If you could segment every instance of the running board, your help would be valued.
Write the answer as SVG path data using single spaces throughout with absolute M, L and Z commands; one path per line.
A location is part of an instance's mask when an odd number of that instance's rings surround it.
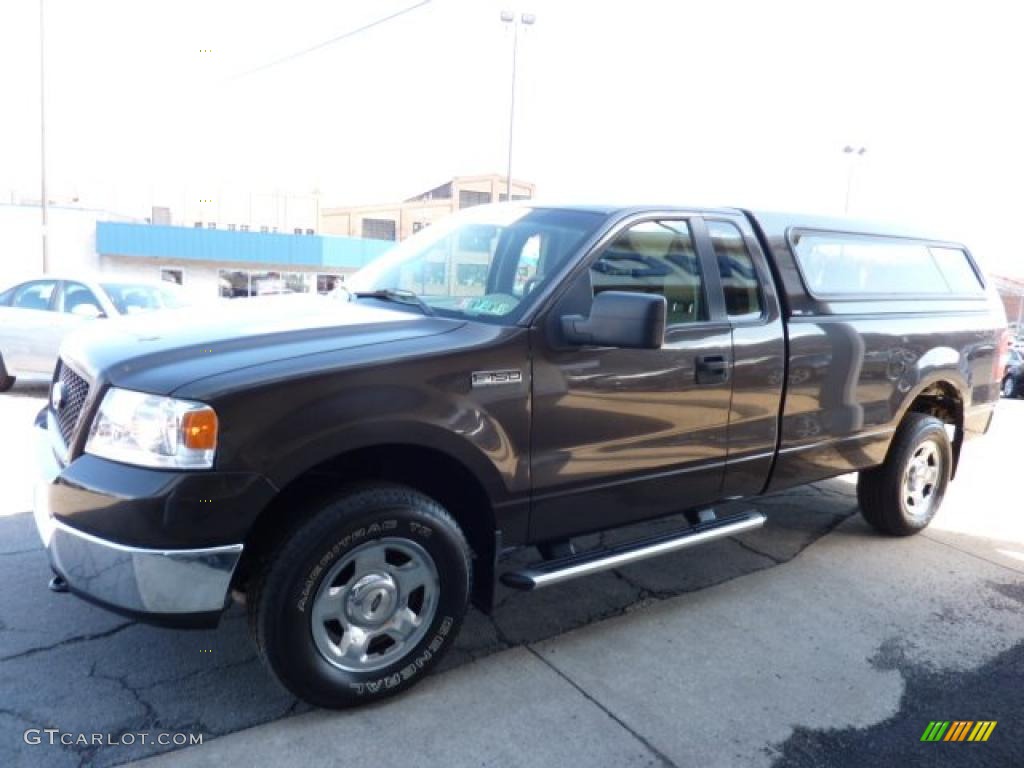
M 623 566 L 649 558 L 677 551 L 759 528 L 765 523 L 766 517 L 760 512 L 750 511 L 703 523 L 682 530 L 625 543 L 606 549 L 602 549 L 537 563 L 522 569 L 505 573 L 501 577 L 502 583 L 511 588 L 524 591 L 529 591 L 587 575 Z

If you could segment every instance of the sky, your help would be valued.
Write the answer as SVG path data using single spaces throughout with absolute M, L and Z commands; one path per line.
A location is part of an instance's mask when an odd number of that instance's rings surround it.
M 931 235 L 965 241 L 990 271 L 1024 277 L 1024 255 L 1017 232 L 1024 165 L 1022 12 L 1007 2 L 828 1 L 712 2 L 632 0 L 628 3 L 563 0 L 434 0 L 357 35 L 270 67 L 266 65 L 408 7 L 419 0 L 45 0 L 47 174 L 52 196 L 98 199 L 119 212 L 144 213 L 152 203 L 180 210 L 182 199 L 260 191 L 321 195 L 324 205 L 393 201 L 424 191 L 455 175 L 506 172 L 513 34 L 500 18 L 502 8 L 535 14 L 537 23 L 520 31 L 512 174 L 537 184 L 539 198 L 558 201 L 730 205 L 842 215 L 850 187 L 850 215 L 916 225 Z M 0 198 L 39 195 L 39 7 L 36 0 L 0 2 Z M 861 157 L 842 153 L 846 145 L 868 148 Z

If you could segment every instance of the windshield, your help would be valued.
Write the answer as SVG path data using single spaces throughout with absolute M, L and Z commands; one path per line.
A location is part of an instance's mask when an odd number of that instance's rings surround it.
M 129 314 L 160 309 L 171 309 L 187 306 L 188 302 L 183 292 L 170 286 L 139 284 L 104 283 L 102 287 L 120 314 Z
M 386 291 L 412 292 L 439 314 L 470 317 L 498 322 L 510 322 L 525 308 L 528 296 L 546 283 L 589 236 L 598 229 L 605 217 L 593 212 L 551 209 L 539 209 L 510 205 L 479 206 L 450 217 L 418 233 L 358 272 L 345 285 L 352 294 Z

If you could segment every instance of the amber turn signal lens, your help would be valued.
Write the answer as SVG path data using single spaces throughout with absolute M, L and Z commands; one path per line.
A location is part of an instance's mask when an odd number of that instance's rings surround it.
M 183 415 L 182 424 L 183 440 L 185 447 L 195 450 L 212 450 L 216 449 L 218 426 L 217 418 L 214 410 L 206 408 L 187 412 Z

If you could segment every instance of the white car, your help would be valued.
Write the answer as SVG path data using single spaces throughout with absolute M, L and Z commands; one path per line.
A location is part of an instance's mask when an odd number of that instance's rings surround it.
M 103 318 L 153 310 L 186 306 L 189 302 L 181 288 L 169 283 L 149 283 L 118 279 L 115 275 L 109 278 L 85 279 L 46 276 L 16 284 L 0 293 L 0 392 L 10 389 L 16 378 L 31 381 L 49 381 L 52 376 L 61 342 L 67 334 L 84 323 Z

